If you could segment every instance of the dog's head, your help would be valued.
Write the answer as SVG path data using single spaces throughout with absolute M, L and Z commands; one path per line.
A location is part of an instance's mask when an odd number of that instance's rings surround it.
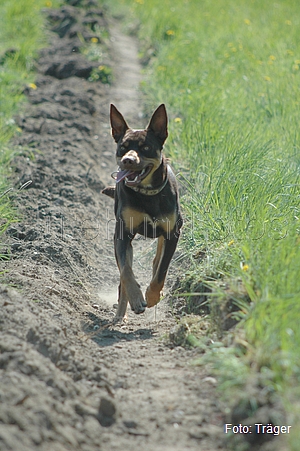
M 135 186 L 139 185 L 146 186 L 150 186 L 153 174 L 162 163 L 162 151 L 163 145 L 168 135 L 167 126 L 168 120 L 165 105 L 161 104 L 154 112 L 146 129 L 142 130 L 135 130 L 130 128 L 127 124 L 123 116 L 114 105 L 111 105 L 110 116 L 112 131 L 112 135 L 117 144 L 116 158 L 120 169 L 117 174 L 117 183 L 124 179 L 127 186 Z

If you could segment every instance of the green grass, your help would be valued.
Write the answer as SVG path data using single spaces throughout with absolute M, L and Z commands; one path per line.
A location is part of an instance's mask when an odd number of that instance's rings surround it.
M 23 93 L 25 86 L 31 86 L 33 90 L 35 86 L 34 62 L 38 49 L 47 44 L 43 26 L 45 18 L 41 12 L 42 8 L 49 7 L 59 3 L 48 0 L 1 0 L 0 5 L 0 102 L 1 106 L 0 117 L 0 213 L 1 217 L 0 224 L 0 235 L 15 217 L 15 213 L 8 196 L 4 194 L 8 187 L 8 177 L 10 173 L 10 165 L 14 152 L 10 142 L 15 133 L 19 132 L 13 118 L 18 112 L 25 100 Z
M 201 265 L 196 261 L 191 270 L 194 276 L 236 279 L 241 277 L 253 303 L 242 325 L 251 350 L 251 359 L 257 362 L 259 370 L 270 368 L 274 377 L 274 386 L 282 394 L 284 402 L 288 402 L 288 387 L 292 380 L 296 387 L 300 380 L 299 363 L 300 341 L 299 323 L 300 309 L 300 188 L 299 92 L 300 74 L 300 4 L 295 0 L 264 1 L 252 0 L 221 0 L 217 2 L 206 0 L 138 0 L 134 1 L 124 0 L 119 4 L 131 8 L 133 24 L 137 17 L 141 24 L 138 33 L 143 57 L 151 55 L 142 88 L 149 102 L 149 110 L 163 102 L 167 103 L 170 119 L 170 135 L 165 149 L 180 172 L 184 193 L 182 200 L 185 218 L 185 228 L 182 246 L 192 255 L 204 248 L 209 256 Z M 291 449 L 298 449 L 300 435 L 291 439 Z

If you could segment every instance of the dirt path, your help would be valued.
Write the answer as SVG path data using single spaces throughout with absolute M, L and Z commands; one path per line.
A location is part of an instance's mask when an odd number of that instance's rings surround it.
M 0 354 L 0 449 L 4 451 L 63 451 L 130 450 L 159 451 L 208 450 L 223 449 L 223 419 L 214 387 L 215 381 L 205 371 L 191 365 L 198 351 L 169 346 L 165 339 L 175 322 L 166 300 L 140 317 L 130 313 L 128 325 L 109 326 L 114 314 L 118 274 L 114 258 L 112 237 L 114 225 L 112 201 L 101 194 L 101 190 L 110 180 L 110 173 L 115 170 L 113 142 L 110 135 L 108 116 L 109 103 L 113 102 L 127 116 L 129 124 L 144 126 L 145 120 L 141 119 L 143 108 L 138 91 L 140 72 L 137 57 L 137 42 L 121 33 L 118 23 L 108 25 L 100 10 L 66 6 L 57 11 L 49 11 L 52 27 L 57 29 L 49 48 L 43 51 L 38 63 L 37 89 L 28 89 L 29 104 L 17 120 L 22 132 L 16 143 L 21 150 L 15 161 L 15 170 L 12 175 L 17 201 L 22 217 L 19 223 L 9 228 L 2 254 L 10 253 L 10 261 L 1 260 L 1 271 L 5 271 L 0 292 L 1 319 Z M 78 33 L 87 40 L 96 35 L 91 26 L 91 18 L 103 27 L 110 28 L 109 60 L 116 77 L 112 86 L 86 81 L 94 65 L 76 51 L 80 43 Z M 153 241 L 136 242 L 135 269 L 139 281 L 144 289 L 150 274 L 149 266 L 154 250 Z M 23 184 L 31 180 L 30 187 L 18 190 Z

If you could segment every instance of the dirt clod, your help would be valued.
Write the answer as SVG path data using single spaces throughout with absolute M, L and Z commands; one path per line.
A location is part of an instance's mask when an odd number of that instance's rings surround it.
M 116 419 L 116 408 L 113 402 L 105 398 L 101 398 L 100 403 L 98 415 L 97 417 L 101 425 L 105 427 L 108 427 L 115 423 Z

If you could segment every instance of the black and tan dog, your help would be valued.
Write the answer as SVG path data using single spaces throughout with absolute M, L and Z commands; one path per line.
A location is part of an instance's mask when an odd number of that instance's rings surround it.
M 111 105 L 110 117 L 113 137 L 117 144 L 116 159 L 120 169 L 116 174 L 116 187 L 109 187 L 103 190 L 103 193 L 115 198 L 115 208 L 116 226 L 114 240 L 116 260 L 120 271 L 120 278 L 118 307 L 115 322 L 122 320 L 126 313 L 128 301 L 135 314 L 143 313 L 146 307 L 153 307 L 159 302 L 167 271 L 178 242 L 182 220 L 179 206 L 177 185 L 175 176 L 162 153 L 163 145 L 168 135 L 167 126 L 168 121 L 165 107 L 162 103 L 154 112 L 147 128 L 143 130 L 132 130 L 127 124 L 124 118 L 114 105 Z M 153 272 L 152 279 L 145 293 L 145 301 L 139 285 L 136 281 L 132 269 L 133 253 L 131 241 L 136 234 L 158 239 L 157 250 L 153 263 Z

